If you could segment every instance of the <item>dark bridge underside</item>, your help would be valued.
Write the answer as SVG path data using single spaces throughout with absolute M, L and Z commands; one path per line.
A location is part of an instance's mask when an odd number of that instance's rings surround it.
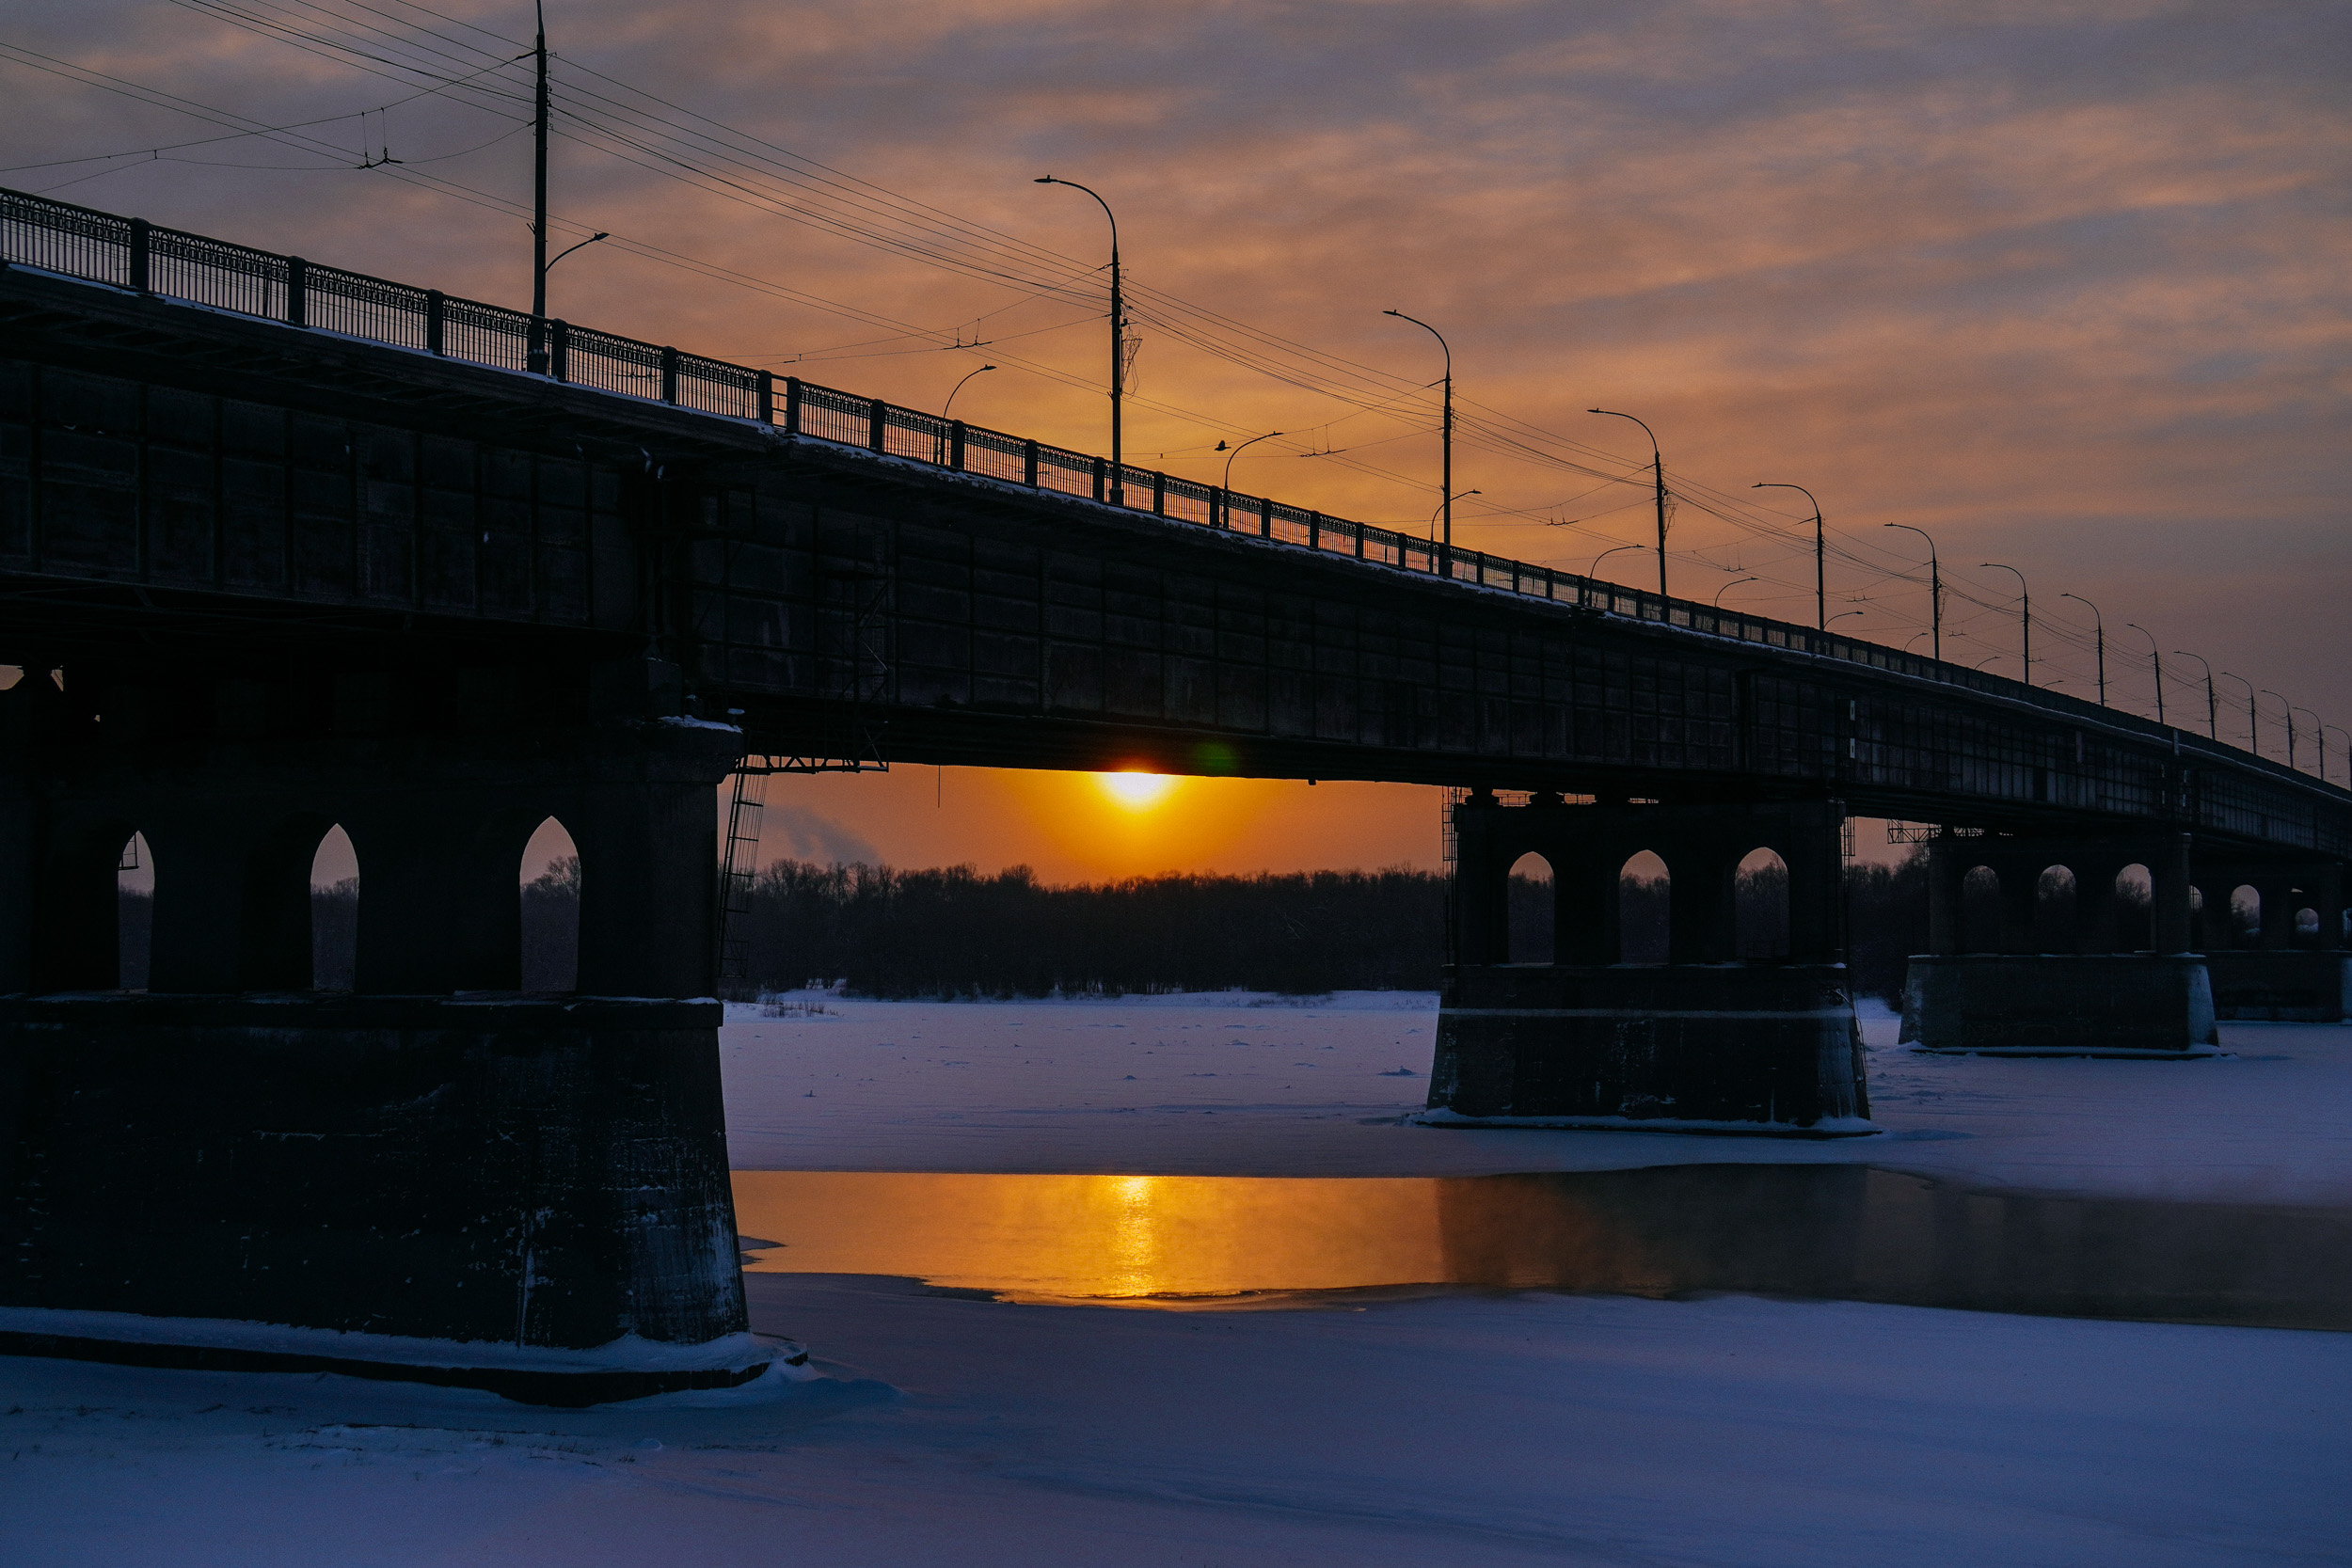
M 70 700 L 120 746 L 329 734 L 356 722 L 511 729 L 580 709 L 598 669 L 650 656 L 675 665 L 698 711 L 743 724 L 749 750 L 1018 768 L 1106 768 L 1554 789 L 1621 799 L 1840 799 L 1858 812 L 2000 828 L 2171 825 L 2248 847 L 2352 853 L 2352 796 L 2239 752 L 2060 696 L 1975 675 L 1949 684 L 1691 628 L 1451 581 L 954 473 L 766 428 L 14 270 L 0 279 L 0 661 L 67 670 Z

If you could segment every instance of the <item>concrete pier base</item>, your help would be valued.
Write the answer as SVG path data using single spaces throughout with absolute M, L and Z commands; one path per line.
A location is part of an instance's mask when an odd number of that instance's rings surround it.
M 2344 1022 L 2352 1017 L 2352 954 L 2337 951 L 2290 951 L 2239 950 L 2205 954 L 2216 1016 L 2220 1019 L 2285 1022 Z
M 1820 1137 L 1871 1133 L 1859 1037 L 1842 964 L 1453 965 L 1445 973 L 1426 1124 L 1689 1131 Z
M 1971 1054 L 2112 1056 L 2179 1058 L 2212 1054 L 2218 1043 L 2214 1001 L 2203 957 L 2193 954 L 2156 956 L 2138 954 L 2027 955 L 1915 955 L 1909 960 L 1900 1040 L 1927 1052 Z
M 150 996 L 116 993 L 0 999 L 0 1349 L 179 1365 L 324 1368 L 477 1386 L 544 1402 L 571 1403 L 748 1381 L 775 1357 L 749 1336 L 739 1270 L 721 1101 L 715 1003 L 478 994 L 430 998 L 315 995 Z

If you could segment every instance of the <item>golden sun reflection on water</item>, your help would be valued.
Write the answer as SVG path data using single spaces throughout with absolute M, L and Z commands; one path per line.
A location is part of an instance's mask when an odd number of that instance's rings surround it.
M 2352 1330 L 2352 1212 L 1979 1193 L 1922 1177 L 1857 1165 L 1762 1164 L 1468 1178 L 1311 1178 L 736 1171 L 733 1180 L 738 1220 L 751 1272 L 908 1276 L 1017 1301 L 1099 1300 L 1177 1306 L 1207 1299 L 1400 1286 L 1539 1288 L 1658 1295 L 1691 1290 L 1744 1291 L 2015 1312 Z
M 1200 1295 L 1422 1283 L 1446 1279 L 1436 1183 L 1423 1179 L 1299 1180 L 1155 1176 L 1061 1176 L 739 1171 L 733 1176 L 739 1230 L 784 1245 L 755 1252 L 752 1272 L 910 1275 L 937 1284 L 1024 1295 L 1113 1298 Z

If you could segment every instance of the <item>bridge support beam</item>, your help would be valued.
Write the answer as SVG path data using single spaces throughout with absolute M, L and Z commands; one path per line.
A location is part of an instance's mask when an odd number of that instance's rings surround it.
M 0 1349 L 176 1365 L 324 1368 L 493 1387 L 518 1398 L 566 1404 L 747 1380 L 773 1357 L 748 1332 L 737 1261 L 709 977 L 716 785 L 739 743 L 722 727 L 627 713 L 525 722 L 522 706 L 465 727 L 177 746 L 133 738 L 135 702 L 87 710 L 38 678 L 0 697 L 10 740 L 0 780 L 12 867 L 0 921 L 9 996 L 0 1000 Z M 568 829 L 582 858 L 579 995 L 518 992 L 521 852 L 549 816 Z M 310 873 L 321 834 L 337 823 L 353 840 L 360 873 L 356 993 L 313 990 Z M 143 994 L 118 989 L 115 857 L 135 830 L 154 857 L 151 984 Z
M 2218 1039 L 2204 958 L 2190 950 L 2190 838 L 2172 832 L 2122 839 L 1942 836 L 1929 845 L 1931 952 L 1911 958 L 1900 1040 L 1930 1052 L 1987 1054 L 2180 1057 L 2211 1053 Z
M 1426 1124 L 1596 1128 L 1831 1136 L 1871 1132 L 1861 1048 L 1843 958 L 1842 808 L 1834 801 L 1789 805 L 1502 806 L 1482 794 L 1454 808 L 1454 961 L 1447 965 Z M 1527 853 L 1542 855 L 1551 869 L 1555 918 L 1550 961 L 1512 963 L 1508 927 L 1511 868 Z M 1633 933 L 1621 909 L 1621 876 L 1629 859 L 1647 849 L 1668 869 L 1662 961 L 1623 962 Z M 1779 862 L 1741 886 L 1740 865 L 1759 849 Z M 1655 915 L 1657 889 L 1638 893 Z

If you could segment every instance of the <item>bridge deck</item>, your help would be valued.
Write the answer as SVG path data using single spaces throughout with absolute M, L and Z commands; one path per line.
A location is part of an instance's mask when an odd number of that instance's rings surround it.
M 0 318 L 9 365 L 0 382 L 0 582 L 10 602 L 0 657 L 40 667 L 188 661 L 187 670 L 276 659 L 279 684 L 326 681 L 352 666 L 551 666 L 652 650 L 678 663 L 707 714 L 739 711 L 755 749 L 872 751 L 898 760 L 1498 784 L 1649 798 L 1837 796 L 1862 811 L 1987 826 L 2172 824 L 2253 845 L 2352 853 L 2352 794 L 2230 747 L 2066 696 L 1847 639 L 1426 542 L 1132 467 L 1118 504 L 1100 460 L 744 368 L 38 199 L 0 195 Z M 553 374 L 528 372 L 534 335 Z

